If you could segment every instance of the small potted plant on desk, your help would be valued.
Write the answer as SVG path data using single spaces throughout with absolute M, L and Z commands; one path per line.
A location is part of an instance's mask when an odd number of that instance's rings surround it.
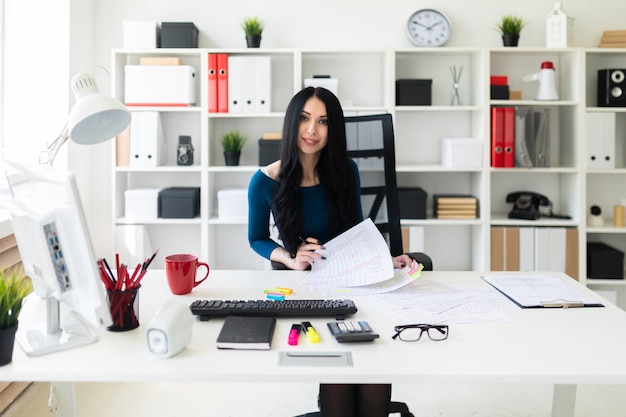
M 498 28 L 501 33 L 504 46 L 512 46 L 514 47 L 518 45 L 520 34 L 522 29 L 526 24 L 522 18 L 512 15 L 504 15 L 499 23 Z
M 18 268 L 11 268 L 0 271 L 0 366 L 11 363 L 16 331 L 18 326 L 18 318 L 24 299 L 32 290 L 32 285 L 30 279 L 18 273 Z
M 241 24 L 242 28 L 244 31 L 248 48 L 259 48 L 260 46 L 262 35 L 264 28 L 262 21 L 255 17 L 251 17 L 243 20 Z
M 238 131 L 228 131 L 222 135 L 221 142 L 223 149 L 225 161 L 225 166 L 235 166 L 239 165 L 241 150 L 247 139 Z

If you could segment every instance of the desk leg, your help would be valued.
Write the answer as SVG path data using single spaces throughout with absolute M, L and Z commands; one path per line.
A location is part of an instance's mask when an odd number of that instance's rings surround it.
M 562 384 L 560 385 L 554 385 L 553 398 L 552 417 L 574 417 L 577 385 L 566 385 Z
M 51 382 L 51 386 L 52 390 L 55 394 L 56 400 L 56 417 L 76 417 L 75 386 L 73 382 Z

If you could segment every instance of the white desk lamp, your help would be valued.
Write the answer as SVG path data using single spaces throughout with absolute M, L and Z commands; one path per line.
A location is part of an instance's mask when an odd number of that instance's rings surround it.
M 99 92 L 95 80 L 91 75 L 82 72 L 73 77 L 71 84 L 72 89 L 77 100 L 70 113 L 67 121 L 62 131 L 58 136 L 48 147 L 40 161 L 42 165 L 52 166 L 57 154 L 64 143 L 69 139 L 77 143 L 88 145 L 100 143 L 114 137 L 123 131 L 130 123 L 131 117 L 129 112 L 119 100 Z

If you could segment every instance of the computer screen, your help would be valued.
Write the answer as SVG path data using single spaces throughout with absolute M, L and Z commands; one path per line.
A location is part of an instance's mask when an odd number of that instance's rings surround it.
M 29 166 L 10 161 L 3 161 L 12 198 L 7 207 L 11 217 L 13 229 L 26 274 L 32 279 L 35 292 L 46 300 L 45 317 L 41 316 L 41 322 L 32 323 L 20 321 L 16 338 L 25 353 L 34 356 L 49 353 L 95 342 L 97 338 L 96 327 L 111 325 L 111 317 L 103 286 L 100 278 L 74 176 L 71 172 L 56 170 L 39 166 Z

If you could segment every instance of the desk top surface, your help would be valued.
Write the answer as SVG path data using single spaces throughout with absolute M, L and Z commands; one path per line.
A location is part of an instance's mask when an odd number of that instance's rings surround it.
M 170 294 L 163 271 L 152 271 L 144 278 L 140 292 L 140 327 L 131 331 L 116 334 L 100 328 L 97 343 L 38 357 L 28 357 L 16 345 L 12 364 L 0 367 L 0 381 L 170 381 L 193 382 L 319 382 L 495 383 L 602 384 L 626 383 L 626 312 L 605 302 L 583 286 L 561 274 L 556 274 L 605 304 L 603 308 L 539 309 L 516 309 L 509 311 L 515 320 L 507 322 L 451 325 L 449 339 L 435 343 L 427 339 L 412 343 L 392 339 L 394 324 L 391 317 L 361 297 L 352 297 L 360 310 L 351 319 L 367 320 L 381 338 L 372 343 L 338 344 L 325 326 L 332 318 L 309 319 L 321 335 L 322 343 L 310 344 L 302 336 L 299 346 L 288 346 L 287 339 L 291 324 L 300 319 L 284 318 L 278 319 L 271 351 L 217 350 L 215 341 L 224 319 L 213 319 L 206 322 L 194 321 L 192 340 L 182 352 L 172 358 L 161 358 L 149 353 L 145 334 L 148 323 L 164 300 L 175 298 L 189 304 L 196 299 L 262 299 L 264 289 L 279 286 L 294 288 L 293 298 L 323 298 L 300 283 L 307 272 L 277 271 L 211 271 L 210 277 L 189 295 L 177 296 Z M 301 352 L 352 352 L 352 367 L 308 366 L 278 366 L 280 351 Z M 472 286 L 486 286 L 479 272 L 425 272 L 420 279 L 435 280 Z M 44 302 L 35 297 L 30 297 L 19 320 L 43 319 Z

